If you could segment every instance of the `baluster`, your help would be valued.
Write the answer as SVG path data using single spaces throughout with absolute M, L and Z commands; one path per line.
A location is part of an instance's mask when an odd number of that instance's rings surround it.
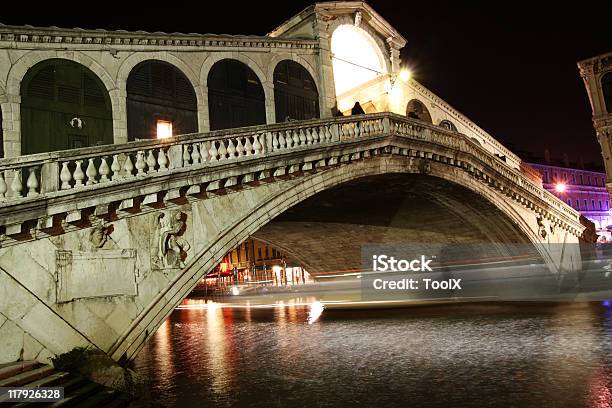
M 192 146 L 192 157 L 193 165 L 200 164 L 201 157 L 198 146 L 198 143 L 193 143 Z
M 355 131 L 355 138 L 359 138 L 362 133 L 361 129 L 362 125 L 363 127 L 362 122 L 357 122 L 354 129 Z
M 353 140 L 355 137 L 355 130 L 356 124 L 354 123 L 350 124 L 348 124 L 347 135 L 348 133 L 347 139 L 349 140 Z
M 111 164 L 112 178 L 113 181 L 121 179 L 121 173 L 120 175 L 121 166 L 119 162 L 119 157 L 118 153 L 113 155 L 113 160 Z
M 275 151 L 279 149 L 279 143 L 278 136 L 278 132 L 274 132 L 273 134 L 272 132 L 272 150 Z
M 200 150 L 201 154 L 202 162 L 203 163 L 207 162 L 210 158 L 210 156 L 208 142 L 202 142 L 200 145 Z
M 132 160 L 129 154 L 126 154 L 126 159 L 123 166 L 124 177 L 129 178 L 133 177 L 132 173 L 134 169 L 134 164 L 133 166 Z
M 86 170 L 87 180 L 86 185 L 91 185 L 96 183 L 96 179 L 97 173 L 94 163 L 94 159 L 89 157 L 88 161 L 88 165 Z
M 99 182 L 108 182 L 109 180 L 108 176 L 110 172 L 110 169 L 107 163 L 107 158 L 108 157 L 104 156 L 101 159 L 101 163 L 99 169 L 100 178 Z
M 7 189 L 8 187 L 5 181 L 4 172 L 5 171 L 0 171 L 0 201 L 4 201 L 6 196 Z
M 21 173 L 21 169 L 17 169 L 13 171 L 14 175 L 11 185 L 11 190 L 13 194 L 11 194 L 15 197 L 22 197 L 22 193 L 21 193 L 23 188 L 22 183 Z
M 260 142 L 260 134 L 256 134 L 254 137 L 254 141 L 253 146 L 255 156 L 263 153 L 263 146 Z
M 159 164 L 158 172 L 162 172 L 168 170 L 167 166 L 169 161 L 166 154 L 165 153 L 164 148 L 160 147 L 158 153 L 157 163 Z
M 286 147 L 286 141 L 282 131 L 279 131 L 278 134 L 278 139 L 279 149 L 285 149 Z
M 242 143 L 242 138 L 238 138 L 237 141 L 236 151 L 238 157 L 241 157 L 245 155 L 245 149 Z
M 309 129 L 304 129 L 304 132 L 306 136 L 306 144 L 309 145 L 313 144 L 313 140 L 314 140 L 312 135 Z
M 247 156 L 252 155 L 253 146 L 252 146 L 249 135 L 244 139 L 246 139 L 245 144 L 245 155 Z
M 300 144 L 300 138 L 298 132 L 295 130 L 292 132 L 293 146 L 299 146 Z
M 318 130 L 316 126 L 315 125 L 312 129 L 312 135 L 313 144 L 318 144 L 319 142 L 319 135 Z
M 70 181 L 72 181 L 72 175 L 69 169 L 68 168 L 68 162 L 63 162 L 62 164 L 62 168 L 60 172 L 61 188 L 63 190 L 69 189 L 71 188 Z
M 82 161 L 83 160 L 78 160 L 74 163 L 76 163 L 76 168 L 73 174 L 73 178 L 75 181 L 75 187 L 80 187 L 84 185 L 83 182 L 85 175 L 81 167 Z
M 331 125 L 329 125 L 325 127 L 326 129 L 326 138 L 328 142 L 332 142 L 334 138 L 334 133 L 333 135 Z
M 137 170 L 137 176 L 143 176 L 145 175 L 144 170 L 146 167 L 146 163 L 144 159 L 144 151 L 138 151 L 136 155 L 136 162 L 135 166 Z
M 27 170 L 29 170 L 29 175 L 26 184 L 28 188 L 28 191 L 27 196 L 30 197 L 38 195 L 38 191 L 37 190 L 39 186 L 39 183 L 36 174 L 36 167 L 31 167 Z
M 157 161 L 153 153 L 153 148 L 148 151 L 146 162 L 147 166 L 147 173 L 151 173 L 155 172 L 155 167 L 157 163 Z
M 211 161 L 216 161 L 218 160 L 217 155 L 218 157 L 218 152 L 216 147 L 216 143 L 215 141 L 211 141 L 211 146 L 209 152 Z
M 227 149 L 225 145 L 225 142 L 222 138 L 219 142 L 219 151 L 218 149 L 219 155 L 219 160 L 223 160 L 227 158 Z
M 298 136 L 300 141 L 300 145 L 304 145 L 308 144 L 308 141 L 306 135 L 305 136 L 304 131 L 301 127 L 299 130 Z
M 189 145 L 185 144 L 184 146 L 183 144 L 183 167 L 187 167 L 191 162 L 191 155 L 189 149 Z
M 234 158 L 236 153 L 236 149 L 232 140 L 233 139 L 228 139 L 228 145 L 227 150 L 228 156 L 230 159 Z

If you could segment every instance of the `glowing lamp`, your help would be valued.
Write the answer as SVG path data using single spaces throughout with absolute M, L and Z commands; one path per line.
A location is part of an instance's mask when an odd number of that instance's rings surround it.
M 237 296 L 241 293 L 240 292 L 238 288 L 239 287 L 233 286 L 235 287 L 232 287 L 231 291 L 232 295 Z
M 566 191 L 566 184 L 560 182 L 555 184 L 555 191 L 558 193 L 562 193 Z
M 399 77 L 401 81 L 406 82 L 411 78 L 411 72 L 407 69 L 402 69 L 399 74 Z
M 157 123 L 157 139 L 163 139 L 172 137 L 172 122 L 163 120 L 158 120 Z

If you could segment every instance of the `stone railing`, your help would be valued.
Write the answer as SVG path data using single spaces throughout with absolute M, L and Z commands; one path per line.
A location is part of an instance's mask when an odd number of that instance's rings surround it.
M 389 131 L 384 125 L 384 114 L 366 116 L 294 122 L 179 136 L 170 139 L 134 142 L 118 145 L 110 145 L 30 155 L 0 160 L 0 202 L 29 199 L 57 191 L 72 190 L 160 174 L 177 169 L 191 169 L 224 163 L 237 159 L 262 156 L 269 153 L 312 147 L 335 142 L 347 142 L 373 135 L 381 135 Z
M 374 114 L 291 122 L 177 136 L 169 139 L 141 141 L 38 154 L 0 160 L 0 226 L 5 226 L 4 235 L 22 233 L 25 221 L 36 220 L 37 228 L 50 228 L 56 215 L 64 213 L 67 221 L 82 219 L 79 208 L 96 207 L 120 200 L 122 206 L 132 206 L 131 197 L 142 197 L 141 204 L 146 205 L 158 202 L 157 194 L 168 189 L 164 198 L 170 200 L 178 194 L 168 181 L 181 188 L 188 187 L 188 195 L 215 191 L 300 171 L 307 171 L 384 153 L 426 158 L 462 168 L 474 176 L 536 212 L 576 230 L 580 214 L 543 189 L 524 174 L 488 152 L 465 135 L 391 113 Z

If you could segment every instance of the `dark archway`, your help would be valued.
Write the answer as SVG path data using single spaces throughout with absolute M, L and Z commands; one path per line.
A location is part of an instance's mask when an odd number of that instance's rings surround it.
M 106 88 L 97 76 L 87 68 L 75 62 L 61 59 L 49 59 L 34 65 L 27 73 L 21 83 L 21 154 L 30 154 L 113 143 L 112 109 L 110 99 Z
M 127 112 L 128 140 L 132 141 L 138 139 L 154 139 L 158 137 L 167 137 L 169 134 L 158 134 L 158 125 L 163 124 L 168 126 L 171 135 L 194 133 L 198 131 L 197 116 L 197 98 L 192 84 L 179 69 L 168 63 L 160 61 L 144 61 L 132 69 L 127 81 Z
M 607 72 L 601 79 L 601 83 L 605 106 L 608 113 L 612 113 L 612 72 Z
M 442 120 L 439 125 L 440 126 L 448 130 L 452 131 L 457 132 L 457 128 L 456 127 L 451 121 L 447 120 Z
M 300 64 L 291 60 L 285 60 L 278 63 L 274 71 L 274 87 L 276 122 L 284 122 L 288 120 L 300 120 L 311 119 L 320 117 L 318 99 L 319 97 L 316 84 L 309 72 Z
M 416 99 L 413 99 L 408 102 L 406 110 L 406 116 L 412 118 L 420 120 L 425 122 L 432 123 L 432 119 L 430 114 L 428 110 L 422 102 Z
M 207 81 L 210 125 L 210 130 L 215 130 L 263 124 L 266 124 L 265 101 L 265 95 L 263 87 L 257 75 L 245 64 L 239 61 L 231 59 L 224 59 L 215 63 L 209 72 Z

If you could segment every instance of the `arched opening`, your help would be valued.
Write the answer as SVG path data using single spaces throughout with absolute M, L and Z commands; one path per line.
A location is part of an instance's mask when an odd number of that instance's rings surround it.
M 439 125 L 439 126 L 444 128 L 448 130 L 456 132 L 457 130 L 456 126 L 450 121 L 448 120 L 442 120 Z
M 277 64 L 274 71 L 274 89 L 276 121 L 281 122 L 289 120 L 302 120 L 315 118 L 319 118 L 319 106 L 318 99 L 319 97 L 316 84 L 309 72 L 300 64 L 291 60 L 284 60 Z
M 208 75 L 208 95 L 210 126 L 210 130 L 215 130 L 264 124 L 266 123 L 265 102 L 265 95 L 263 87 L 257 75 L 245 64 L 239 61 L 231 59 L 223 59 L 213 65 Z
M 75 62 L 61 59 L 50 59 L 38 63 L 28 71 L 21 83 L 21 154 L 30 154 L 113 143 L 112 108 L 107 90 L 98 77 L 87 68 Z
M 612 72 L 607 72 L 601 79 L 601 83 L 605 106 L 608 113 L 612 113 Z
M 384 55 L 374 40 L 367 32 L 360 28 L 352 25 L 341 25 L 335 29 L 332 35 L 331 42 L 331 49 L 333 56 L 332 64 L 336 91 L 336 95 L 341 95 L 354 89 L 387 73 Z
M 197 99 L 193 86 L 186 76 L 177 68 L 168 63 L 160 61 L 144 61 L 132 69 L 127 80 L 127 112 L 128 140 L 149 139 L 162 138 L 175 135 L 198 132 L 197 117 Z
M 420 120 L 425 122 L 432 123 L 432 119 L 430 114 L 428 110 L 422 102 L 416 99 L 412 99 L 412 100 L 408 102 L 406 110 L 406 116 L 412 118 Z

